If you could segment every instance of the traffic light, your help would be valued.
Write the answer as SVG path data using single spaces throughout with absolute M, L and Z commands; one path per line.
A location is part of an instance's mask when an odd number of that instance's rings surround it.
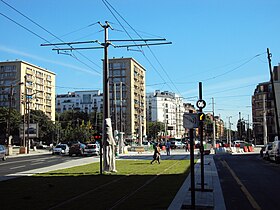
M 205 114 L 203 113 L 198 113 L 198 119 L 201 123 L 202 122 L 205 120 Z
M 96 139 L 102 139 L 102 136 L 98 134 L 96 134 L 95 136 L 94 134 L 94 139 L 98 140 Z
M 21 93 L 21 103 L 24 104 L 24 95 L 25 94 Z

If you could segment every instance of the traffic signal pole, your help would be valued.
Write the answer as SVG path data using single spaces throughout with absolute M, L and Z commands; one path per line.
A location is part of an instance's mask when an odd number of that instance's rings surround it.
M 201 191 L 204 191 L 204 154 L 203 137 L 203 122 L 204 121 L 200 120 L 199 125 L 200 144 L 200 151 L 201 167 Z M 199 100 L 202 100 L 202 82 L 199 82 Z M 200 107 L 199 106 L 199 111 L 200 113 L 204 112 L 201 110 L 204 108 Z

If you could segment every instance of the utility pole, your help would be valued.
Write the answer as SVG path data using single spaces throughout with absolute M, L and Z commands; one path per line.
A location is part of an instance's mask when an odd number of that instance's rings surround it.
M 115 126 L 115 130 L 118 130 L 117 121 L 118 123 L 117 116 L 117 107 L 116 92 L 116 84 L 115 82 L 113 86 L 114 90 L 114 119 L 115 117 L 114 122 Z
M 27 102 L 28 100 L 27 105 L 27 113 L 28 111 L 27 118 L 27 154 L 29 154 L 30 150 L 29 152 L 30 148 L 30 141 L 29 134 L 30 118 L 30 97 L 28 94 L 27 98 Z
M 216 146 L 216 132 L 215 125 L 216 127 L 215 122 L 214 107 L 214 99 L 212 96 L 212 105 L 213 119 L 213 146 L 215 150 Z
M 229 144 L 231 148 L 231 125 L 230 118 L 232 118 L 232 116 L 229 116 Z
M 263 131 L 264 135 L 264 145 L 266 145 L 268 141 L 266 140 L 268 140 L 267 131 L 267 126 L 266 111 L 265 101 L 266 102 L 265 94 L 263 94 L 263 129 L 264 133 Z
M 249 115 L 248 116 L 248 125 L 247 130 L 248 136 L 248 140 L 250 143 L 250 128 Z
M 142 117 L 141 102 L 141 95 L 139 92 L 139 145 L 142 146 Z
M 108 42 L 108 28 L 112 28 L 109 23 L 110 22 L 105 21 L 105 25 L 103 25 L 100 23 L 99 23 L 104 30 L 104 43 L 102 44 L 104 48 L 104 58 L 103 80 L 103 125 L 103 130 L 102 141 L 100 151 L 100 174 L 104 173 L 103 172 L 102 163 L 102 156 L 103 156 L 102 152 L 103 146 L 106 141 L 106 132 L 105 127 L 106 129 L 106 124 L 105 119 L 110 118 L 110 107 L 109 100 L 110 102 L 109 95 L 109 73 L 108 48 L 110 44 L 110 42 Z
M 122 130 L 123 127 L 122 124 L 122 85 L 123 85 L 121 81 L 120 83 L 120 132 L 123 132 L 123 128 Z
M 242 128 L 243 124 L 241 118 L 241 112 L 239 112 L 239 128 L 238 133 L 239 137 L 238 137 L 241 141 L 242 139 Z
M 166 110 L 166 106 L 168 106 L 168 103 L 164 103 L 164 130 L 165 142 L 167 140 L 166 135 L 167 137 L 167 123 L 166 114 L 167 114 Z
M 200 162 L 201 166 L 201 191 L 204 191 L 204 153 L 203 136 L 203 121 L 200 121 L 199 123 L 199 127 L 200 143 L 200 152 L 201 164 Z M 202 100 L 202 82 L 199 82 L 199 100 Z M 199 111 L 201 113 L 202 113 L 202 109 L 200 106 Z
M 272 70 L 271 61 L 272 54 L 270 52 L 268 47 L 267 49 L 267 53 L 269 66 L 270 76 L 270 80 L 272 87 L 272 91 L 274 102 L 275 115 L 276 119 L 276 128 L 277 134 L 278 140 L 280 136 L 279 125 L 279 120 L 277 107 L 276 96 L 274 84 L 273 74 Z
M 229 144 L 229 128 L 228 130 L 227 125 L 225 121 L 225 125 L 227 133 L 227 144 Z
M 12 142 L 9 142 L 9 138 L 11 134 L 11 130 L 10 126 L 11 122 L 10 123 L 11 119 L 11 111 L 12 107 L 13 91 L 13 86 L 11 83 L 10 87 L 9 102 L 9 109 L 8 113 L 7 126 L 7 145 L 8 145 Z
M 26 117 L 27 111 L 27 77 L 25 74 L 24 79 L 24 110 L 23 125 L 23 139 L 24 153 L 26 153 L 26 145 L 25 130 Z

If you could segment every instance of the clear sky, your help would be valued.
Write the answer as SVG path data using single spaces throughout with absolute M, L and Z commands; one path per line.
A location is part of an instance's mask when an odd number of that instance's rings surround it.
M 203 98 L 207 103 L 205 112 L 212 110 L 211 98 L 214 98 L 215 115 L 220 115 L 222 119 L 228 123 L 228 117 L 232 116 L 231 121 L 235 124 L 231 127 L 235 130 L 240 111 L 243 118 L 251 120 L 251 97 L 257 84 L 269 80 L 269 72 L 266 51 L 268 47 L 272 55 L 272 66 L 277 65 L 280 61 L 280 21 L 280 0 L 183 0 L 86 0 L 81 1 L 67 0 L 30 0 L 26 1 L 18 0 L 0 0 L 0 61 L 20 59 L 48 69 L 56 73 L 56 92 L 59 94 L 77 90 L 83 90 L 102 89 L 102 63 L 103 53 L 102 49 L 75 51 L 67 55 L 58 54 L 49 47 L 43 47 L 39 44 L 95 40 L 104 42 L 104 33 L 98 21 L 102 22 L 109 21 L 114 30 L 109 30 L 109 39 L 128 39 L 151 38 L 165 38 L 173 43 L 169 45 L 143 47 L 141 53 L 138 48 L 128 51 L 124 48 L 109 48 L 109 58 L 116 57 L 133 57 L 146 68 L 146 76 L 147 92 L 158 90 L 175 92 L 185 98 L 185 102 L 196 103 L 198 95 L 198 81 L 203 82 Z M 98 46 L 96 43 L 82 46 Z

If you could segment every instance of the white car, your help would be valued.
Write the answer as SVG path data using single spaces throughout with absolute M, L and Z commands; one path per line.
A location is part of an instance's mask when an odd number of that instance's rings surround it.
M 270 160 L 272 160 L 276 162 L 276 163 L 280 163 L 280 141 L 277 140 L 272 143 L 272 148 L 270 152 L 269 151 L 269 156 Z
M 84 154 L 83 154 L 84 156 L 91 155 L 99 155 L 100 151 L 100 147 L 99 144 L 87 144 L 87 145 L 84 149 Z
M 52 153 L 54 156 L 55 154 L 62 155 L 68 155 L 69 153 L 69 148 L 67 144 L 59 144 L 53 148 Z

